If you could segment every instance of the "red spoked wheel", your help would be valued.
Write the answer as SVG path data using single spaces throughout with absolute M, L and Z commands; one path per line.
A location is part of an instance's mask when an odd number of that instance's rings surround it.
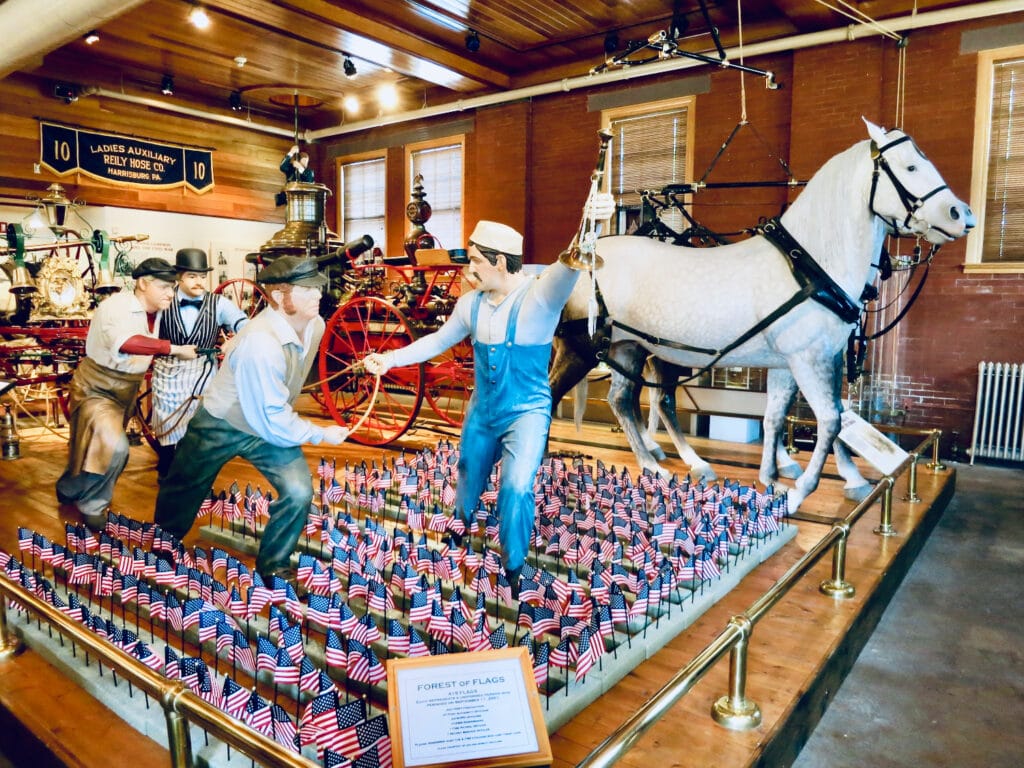
M 454 427 L 462 427 L 465 411 L 473 391 L 474 375 L 472 346 L 468 341 L 463 341 L 424 364 L 425 373 L 424 396 L 429 405 L 441 420 Z
M 221 283 L 213 292 L 218 295 L 226 296 L 250 318 L 254 316 L 268 304 L 266 295 L 260 286 L 251 280 L 244 278 L 236 278 Z
M 151 376 L 148 372 L 140 387 L 135 403 L 133 418 L 129 423 L 129 430 L 132 425 L 131 421 L 134 421 L 142 436 L 150 447 L 155 451 L 159 450 L 160 443 L 153 422 L 153 410 Z
M 353 364 L 372 352 L 384 352 L 403 347 L 414 339 L 406 318 L 394 305 L 377 297 L 360 295 L 339 307 L 328 321 L 319 354 L 319 373 L 321 392 L 328 411 L 337 423 L 351 427 L 371 408 L 369 415 L 360 429 L 352 434 L 350 439 L 362 445 L 380 446 L 392 442 L 407 431 L 417 416 L 423 399 L 423 366 L 419 364 L 391 369 L 382 379 L 376 402 L 371 405 L 370 399 L 374 391 L 375 377 L 362 370 L 350 369 Z

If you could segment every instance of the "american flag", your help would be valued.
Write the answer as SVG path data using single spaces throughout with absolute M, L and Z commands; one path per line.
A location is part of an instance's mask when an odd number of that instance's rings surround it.
M 321 733 L 332 733 L 338 730 L 339 707 L 340 703 L 338 691 L 334 689 L 330 689 L 314 697 L 307 705 L 303 712 L 299 726 L 301 734 L 301 741 L 303 745 L 313 743 Z M 355 703 L 362 703 L 361 699 Z
M 533 672 L 535 681 L 538 686 L 544 685 L 548 681 L 549 669 L 550 647 L 549 642 L 545 642 L 535 646 Z
M 387 715 L 379 715 L 373 718 L 338 732 L 325 746 L 331 749 L 347 755 L 361 754 L 388 736 Z
M 264 732 L 270 728 L 272 719 L 271 709 L 268 702 L 254 689 L 251 693 L 247 702 L 243 715 L 244 721 L 254 729 L 258 731 Z
M 390 654 L 407 654 L 409 650 L 410 640 L 405 628 L 397 619 L 389 619 L 387 625 L 387 648 Z
M 219 706 L 222 710 L 235 717 L 241 719 L 244 715 L 245 709 L 249 699 L 249 691 L 240 685 L 232 678 L 228 675 L 225 676 L 221 690 L 221 701 Z
M 408 656 L 411 658 L 429 656 L 430 652 L 429 648 L 417 630 L 410 625 L 408 629 L 409 635 L 409 641 Z

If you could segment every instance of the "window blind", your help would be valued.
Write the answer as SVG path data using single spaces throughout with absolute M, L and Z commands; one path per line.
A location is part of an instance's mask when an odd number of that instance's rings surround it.
M 984 227 L 983 262 L 1024 262 L 1024 151 L 1024 110 L 1020 103 L 1024 98 L 1024 58 L 994 62 L 989 156 Z
M 411 185 L 418 175 L 422 175 L 422 183 L 426 202 L 431 205 L 432 215 L 424 226 L 434 236 L 438 247 L 449 249 L 465 247 L 461 207 L 463 192 L 463 148 L 461 144 L 420 149 L 411 153 Z
M 620 207 L 639 209 L 641 202 L 641 191 L 648 189 L 657 190 L 668 184 L 685 182 L 688 110 L 684 107 L 661 111 L 614 118 L 610 125 L 613 136 L 613 157 L 611 161 L 611 191 Z M 685 225 L 682 215 L 675 208 L 662 213 L 662 220 L 676 231 L 681 231 Z
M 342 164 L 340 184 L 343 198 L 343 227 L 342 237 L 345 242 L 349 242 L 366 234 L 370 235 L 383 252 L 387 255 L 385 219 L 385 191 L 386 167 L 384 158 L 375 158 Z

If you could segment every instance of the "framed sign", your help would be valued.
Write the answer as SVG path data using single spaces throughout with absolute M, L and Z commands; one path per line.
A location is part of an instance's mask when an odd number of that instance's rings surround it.
M 439 768 L 453 766 L 502 766 L 519 767 L 549 765 L 553 759 L 528 651 L 519 647 L 473 653 L 388 660 L 388 708 L 395 768 Z

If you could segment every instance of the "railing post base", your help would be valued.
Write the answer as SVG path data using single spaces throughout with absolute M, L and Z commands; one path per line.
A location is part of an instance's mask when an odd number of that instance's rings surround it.
M 731 696 L 726 695 L 717 700 L 712 707 L 712 717 L 716 723 L 727 729 L 735 731 L 744 731 L 756 728 L 761 724 L 762 717 L 761 712 L 757 704 L 748 700 L 733 702 Z
M 874 534 L 885 537 L 897 536 L 898 532 L 891 524 L 880 524 L 872 529 Z
M 0 662 L 4 662 L 13 657 L 21 650 L 21 642 L 15 639 L 0 646 Z
M 818 590 L 827 596 L 837 599 L 848 599 L 853 597 L 856 591 L 854 585 L 841 579 L 828 579 L 821 582 Z
M 4 595 L 0 594 L 0 662 L 5 661 L 13 657 L 21 649 L 21 641 L 18 635 L 12 631 L 7 620 L 7 599 Z

